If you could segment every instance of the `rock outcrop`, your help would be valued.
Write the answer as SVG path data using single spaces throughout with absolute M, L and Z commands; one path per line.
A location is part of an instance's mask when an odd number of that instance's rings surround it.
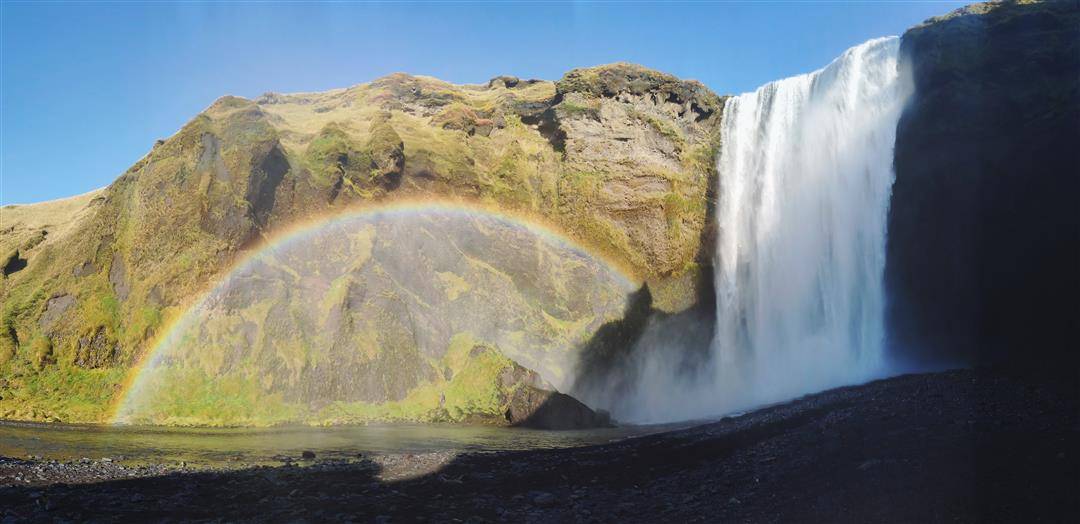
M 375 214 L 343 217 L 273 247 L 234 270 L 175 323 L 119 409 L 120 420 L 133 423 L 204 425 L 303 423 L 360 423 L 378 421 L 507 423 L 502 414 L 514 412 L 509 422 L 517 423 L 543 407 L 543 413 L 574 413 L 548 425 L 583 426 L 590 420 L 576 403 L 555 394 L 555 387 L 568 387 L 581 346 L 605 323 L 621 317 L 631 284 L 602 263 L 502 217 L 421 209 L 388 220 Z M 84 358 L 76 362 L 100 363 L 100 359 Z
M 910 29 L 902 39 L 902 66 L 911 69 L 916 91 L 899 124 L 895 150 L 896 177 L 889 216 L 886 277 L 890 342 L 895 356 L 933 364 L 965 364 L 1004 360 L 1017 364 L 1055 367 L 1075 374 L 1078 358 L 1073 339 L 1080 279 L 1080 226 L 1077 199 L 1080 194 L 1080 23 L 1080 7 L 1073 1 L 978 3 Z

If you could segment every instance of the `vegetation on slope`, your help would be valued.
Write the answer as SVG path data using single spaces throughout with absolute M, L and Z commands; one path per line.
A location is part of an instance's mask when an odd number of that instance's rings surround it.
M 431 78 L 397 74 L 346 89 L 306 94 L 267 94 L 253 101 L 235 97 L 222 97 L 171 137 L 163 140 L 104 191 L 78 207 L 78 216 L 67 223 L 34 221 L 45 205 L 26 206 L 21 215 L 6 211 L 0 245 L 6 267 L 0 290 L 0 418 L 100 421 L 118 396 L 124 378 L 170 321 L 202 290 L 251 248 L 297 221 L 386 199 L 435 197 L 463 199 L 538 217 L 652 283 L 658 308 L 681 310 L 695 301 L 706 218 L 722 100 L 700 85 L 626 63 L 572 71 L 560 83 L 499 77 L 484 85 L 454 85 Z

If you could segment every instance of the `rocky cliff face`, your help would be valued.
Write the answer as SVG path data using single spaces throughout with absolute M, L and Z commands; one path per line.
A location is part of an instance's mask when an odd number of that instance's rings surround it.
M 895 151 L 896 176 L 888 228 L 887 279 L 891 344 L 895 355 L 923 362 L 952 364 L 1006 360 L 1015 363 L 1053 366 L 1075 372 L 1077 359 L 1073 338 L 1080 281 L 1080 213 L 1076 212 L 1080 189 L 1080 17 L 1080 7 L 1073 1 L 976 4 L 908 30 L 902 40 L 902 62 L 913 74 L 916 92 L 899 125 Z
M 549 400 L 553 385 L 565 389 L 579 350 L 603 323 L 620 318 L 632 284 L 598 261 L 501 217 L 424 209 L 402 213 L 342 217 L 265 250 L 224 277 L 211 293 L 190 308 L 160 345 L 120 407 L 119 419 L 134 423 L 177 424 L 269 424 L 281 422 L 337 423 L 381 420 L 460 421 L 486 417 L 502 423 L 507 404 L 515 404 L 522 370 L 528 369 L 530 390 L 547 394 L 527 398 Z M 518 408 L 512 421 L 523 419 Z
M 677 311 L 692 306 L 706 281 L 701 274 L 709 258 L 707 212 L 722 100 L 702 86 L 630 64 L 574 70 L 557 83 L 498 76 L 485 85 L 454 85 L 431 78 L 397 74 L 346 89 L 317 93 L 264 95 L 254 100 L 224 96 L 170 137 L 160 141 L 114 183 L 91 198 L 5 208 L 5 230 L 0 233 L 2 320 L 0 334 L 0 417 L 98 421 L 120 396 L 123 380 L 160 334 L 225 270 L 268 239 L 303 221 L 397 199 L 451 198 L 534 217 L 652 286 L 656 308 Z M 506 292 L 527 301 L 534 285 L 515 281 Z M 429 370 L 409 368 L 422 380 Z

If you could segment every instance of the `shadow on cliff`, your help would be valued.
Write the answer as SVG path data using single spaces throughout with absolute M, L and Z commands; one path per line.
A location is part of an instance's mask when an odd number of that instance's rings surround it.
M 1080 215 L 1076 208 L 1080 185 L 1080 49 L 1080 3 L 1062 2 L 1004 3 L 981 15 L 970 12 L 907 31 L 901 45 L 901 66 L 911 69 L 916 93 L 898 123 L 894 158 L 895 178 L 889 215 L 885 276 L 889 346 L 894 358 L 928 366 L 998 363 L 1042 373 L 1076 375 L 1080 362 L 1075 340 L 1076 298 L 1080 292 Z
M 570 393 L 593 408 L 611 412 L 617 416 L 625 409 L 638 390 L 649 387 L 651 369 L 659 362 L 674 375 L 673 379 L 691 382 L 710 358 L 710 346 L 714 335 L 715 317 L 715 295 L 713 291 L 711 266 L 702 270 L 698 286 L 699 296 L 692 307 L 676 313 L 668 313 L 653 307 L 653 298 L 647 283 L 629 296 L 626 314 L 622 319 L 604 324 L 581 349 Z
M 696 291 L 693 304 L 685 310 L 671 313 L 653 307 L 653 295 L 647 282 L 629 296 L 626 312 L 622 319 L 605 323 L 579 351 L 570 393 L 595 409 L 613 412 L 634 391 L 646 386 L 646 367 L 649 359 L 665 361 L 667 369 L 674 369 L 675 378 L 691 381 L 708 361 L 716 323 L 716 300 L 713 263 L 717 237 L 715 215 L 719 191 L 718 174 L 714 166 L 710 171 L 706 195 L 705 225 L 700 232 L 698 252 L 694 258 L 699 269 L 693 286 Z

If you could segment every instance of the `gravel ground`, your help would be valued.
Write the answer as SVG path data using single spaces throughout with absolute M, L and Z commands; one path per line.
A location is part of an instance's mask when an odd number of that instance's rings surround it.
M 282 466 L 233 465 L 201 470 L 182 464 L 125 466 L 122 459 L 55 462 L 36 459 L 0 459 L 0 522 L 47 521 L 144 521 L 565 522 L 654 522 L 675 521 L 772 522 L 1080 522 L 1080 408 L 1075 381 L 1041 380 L 985 369 L 904 376 L 816 394 L 792 402 L 694 428 L 593 447 L 459 455 L 449 452 L 358 457 L 345 463 L 298 458 Z

